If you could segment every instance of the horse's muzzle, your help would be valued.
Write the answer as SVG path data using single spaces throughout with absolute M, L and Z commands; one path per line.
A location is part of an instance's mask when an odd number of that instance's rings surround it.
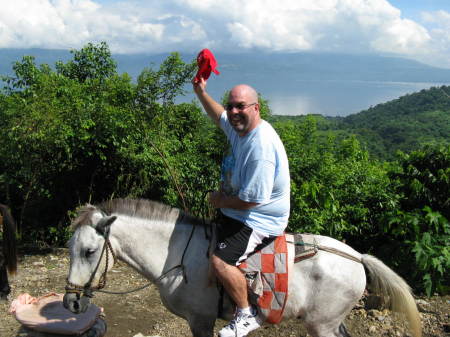
M 84 313 L 88 308 L 90 304 L 90 302 L 89 297 L 85 296 L 81 296 L 80 293 L 76 293 L 71 292 L 64 294 L 63 303 L 64 307 L 73 313 L 77 314 Z

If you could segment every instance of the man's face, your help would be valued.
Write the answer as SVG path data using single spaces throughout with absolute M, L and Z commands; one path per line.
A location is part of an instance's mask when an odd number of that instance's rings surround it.
M 259 106 L 257 101 L 255 98 L 248 94 L 246 90 L 241 88 L 231 90 L 226 108 L 229 122 L 233 128 L 240 136 L 244 136 L 258 125 L 260 120 L 259 115 Z

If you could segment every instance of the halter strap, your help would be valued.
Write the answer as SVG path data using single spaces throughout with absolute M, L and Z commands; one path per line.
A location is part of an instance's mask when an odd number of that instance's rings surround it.
M 100 257 L 96 266 L 87 283 L 83 286 L 77 285 L 70 282 L 66 279 L 66 285 L 65 289 L 66 293 L 72 293 L 81 294 L 82 291 L 85 297 L 93 297 L 94 290 L 98 291 L 104 288 L 106 284 L 106 277 L 108 269 L 109 263 L 109 250 L 113 258 L 113 264 L 116 260 L 116 257 L 111 245 L 109 238 L 109 228 L 104 235 L 105 241 L 101 253 Z M 91 285 L 101 263 L 103 256 L 106 251 L 106 259 L 105 268 L 99 280 L 98 286 L 94 288 Z

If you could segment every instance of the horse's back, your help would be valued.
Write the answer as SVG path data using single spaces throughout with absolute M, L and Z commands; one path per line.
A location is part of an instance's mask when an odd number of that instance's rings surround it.
M 314 234 L 314 238 L 317 240 L 317 244 L 324 247 L 327 247 L 336 249 L 352 256 L 360 260 L 362 255 L 357 251 L 345 243 L 343 242 L 327 236 L 315 235 Z

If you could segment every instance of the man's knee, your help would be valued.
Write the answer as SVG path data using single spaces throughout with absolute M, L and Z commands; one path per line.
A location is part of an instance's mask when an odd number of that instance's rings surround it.
M 219 257 L 214 254 L 213 253 L 211 260 L 211 262 L 212 268 L 216 275 L 219 274 L 219 275 L 225 273 L 229 267 L 232 267 L 224 261 Z

